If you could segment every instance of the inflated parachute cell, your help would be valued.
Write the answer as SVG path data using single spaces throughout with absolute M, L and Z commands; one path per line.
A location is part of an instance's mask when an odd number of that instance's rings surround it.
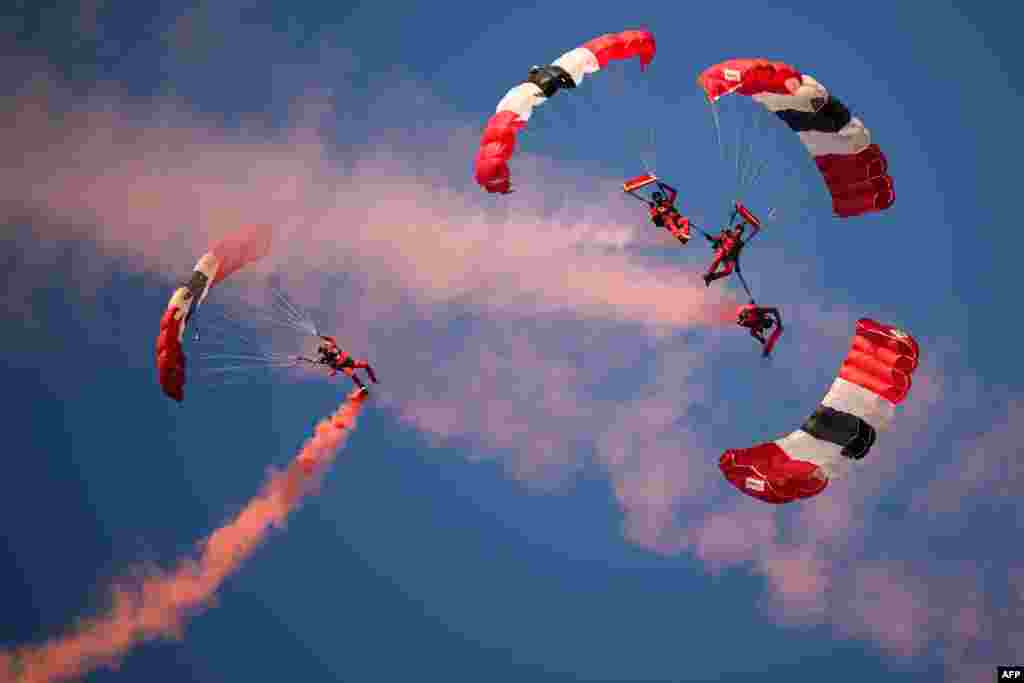
M 561 89 L 577 88 L 587 74 L 593 74 L 605 67 L 609 62 L 639 57 L 642 71 L 652 61 L 656 50 L 653 34 L 645 30 L 629 30 L 619 33 L 602 35 L 563 55 L 549 65 L 531 67 L 527 80 L 508 91 L 499 103 L 495 114 L 487 121 L 475 162 L 475 175 L 477 183 L 490 193 L 507 193 L 512 191 L 508 163 L 515 149 L 517 132 L 525 126 L 535 107 L 554 95 Z
M 217 243 L 199 259 L 189 280 L 175 290 L 160 321 L 160 329 L 156 342 L 156 364 L 159 382 L 165 394 L 176 401 L 182 401 L 184 396 L 186 358 L 181 346 L 187 326 L 192 314 L 205 299 L 211 287 L 243 267 L 264 257 L 269 253 L 272 234 L 270 226 L 256 225 L 242 228 Z
M 720 458 L 719 466 L 727 480 L 746 494 L 770 503 L 784 503 L 813 496 L 824 490 L 830 479 L 838 478 L 855 462 L 862 460 L 869 452 L 878 434 L 886 429 L 894 416 L 896 406 L 906 398 L 912 384 L 912 375 L 918 364 L 919 348 L 916 340 L 899 329 L 867 319 L 857 321 L 851 349 L 841 366 L 839 374 L 819 406 L 797 431 L 774 441 L 749 448 L 727 450 Z
M 858 118 L 838 99 L 812 77 L 786 64 L 759 59 L 732 59 L 710 67 L 699 75 L 698 82 L 712 104 L 722 97 L 731 93 L 749 96 L 782 119 L 799 137 L 815 161 L 832 196 L 834 213 L 840 217 L 852 217 L 889 208 L 895 201 L 893 179 L 888 174 L 887 159 L 878 146 L 872 143 L 870 132 Z

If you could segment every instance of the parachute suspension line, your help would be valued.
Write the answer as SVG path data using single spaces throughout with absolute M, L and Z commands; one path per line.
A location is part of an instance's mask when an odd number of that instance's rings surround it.
M 242 365 L 226 366 L 215 368 L 204 368 L 198 373 L 211 380 L 215 379 L 222 384 L 239 383 L 257 372 L 268 374 L 275 370 L 284 370 L 298 366 L 298 360 L 280 363 L 259 365 Z
M 290 313 L 289 319 L 296 324 L 295 326 L 300 329 L 315 336 L 316 330 L 316 325 L 305 312 L 300 310 L 299 307 L 292 303 L 284 292 L 277 288 L 272 288 L 272 292 L 280 302 L 286 313 Z
M 727 156 L 725 146 L 722 138 L 721 123 L 717 103 L 711 102 L 710 108 L 716 133 L 716 139 L 723 161 L 727 161 Z
M 301 320 L 303 316 L 291 303 L 280 289 L 272 286 L 271 291 L 279 305 L 285 312 L 289 313 L 292 318 L 297 321 Z
M 309 335 L 309 329 L 305 326 L 293 322 L 289 320 L 282 319 L 275 316 L 268 312 L 258 311 L 254 311 L 250 313 L 250 317 L 256 321 L 276 326 L 280 328 L 286 328 L 304 336 Z
M 204 374 L 221 374 L 226 372 L 239 371 L 253 371 L 271 368 L 288 367 L 297 365 L 299 361 L 294 358 L 285 358 L 283 359 L 261 362 L 236 361 L 232 364 L 207 367 L 203 369 Z
M 762 159 L 755 170 L 750 181 L 751 188 L 755 185 L 761 174 L 767 168 L 769 161 L 769 155 L 766 153 L 762 153 Z M 754 116 L 754 139 L 759 140 L 763 140 L 762 120 L 762 116 Z
M 651 156 L 649 157 L 646 153 L 642 153 L 640 156 L 641 161 L 647 174 L 654 175 L 654 169 L 657 163 L 657 149 L 655 145 L 655 129 L 653 125 L 649 129 L 650 137 L 650 144 L 649 151 Z M 647 160 L 648 158 L 654 158 L 655 166 L 650 165 Z
M 744 156 L 741 171 L 740 184 L 741 192 L 752 175 L 752 170 L 755 164 L 752 160 L 754 155 L 753 140 L 756 139 L 756 130 L 753 135 L 749 136 L 751 138 L 746 140 L 743 147 Z M 748 122 L 745 117 L 741 124 L 741 128 L 746 135 Z M 756 123 L 757 117 L 754 118 Z
M 748 184 L 751 189 L 755 186 L 761 175 L 768 165 L 767 159 L 760 162 L 756 167 Z
M 736 142 L 734 150 L 735 158 L 735 167 L 737 188 L 736 188 L 738 196 L 740 188 L 739 185 L 741 178 L 741 164 L 742 138 L 743 126 L 736 126 Z
M 229 332 L 215 325 L 212 329 L 216 339 L 222 342 L 229 341 L 230 336 L 238 337 L 249 346 L 256 346 L 252 340 L 241 333 L 242 323 L 229 316 L 224 310 L 217 310 L 215 314 L 222 321 L 231 325 L 235 328 Z
M 201 354 L 203 358 L 214 360 L 234 360 L 269 361 L 288 360 L 294 357 L 290 354 L 280 353 L 235 353 L 226 352 L 222 353 L 213 353 Z
M 751 302 L 754 303 L 754 298 L 750 289 L 740 269 L 738 260 L 737 258 L 736 269 L 736 273 L 739 279 Z
M 754 116 L 754 130 L 751 136 L 748 122 L 744 120 L 739 127 L 741 139 L 746 138 L 741 147 L 737 150 L 739 173 L 739 191 L 741 192 L 746 188 L 751 187 L 760 165 L 757 160 L 755 142 L 758 138 L 758 133 L 760 117 Z
M 286 325 L 290 327 L 299 327 L 298 323 L 293 315 L 276 297 L 271 300 L 271 306 L 270 311 L 262 312 L 263 317 Z
M 648 138 L 647 143 L 649 144 L 648 151 L 649 157 L 641 159 L 647 173 L 653 176 L 658 163 L 657 155 L 656 136 L 656 127 L 652 124 L 648 126 Z M 646 102 L 650 102 L 652 98 L 652 90 L 651 77 L 642 79 L 646 93 L 644 98 Z M 648 163 L 648 158 L 652 161 L 653 165 Z

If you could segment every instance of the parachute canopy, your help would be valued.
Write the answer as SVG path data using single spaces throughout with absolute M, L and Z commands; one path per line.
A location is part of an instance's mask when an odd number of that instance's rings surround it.
M 508 91 L 499 103 L 495 114 L 487 121 L 475 162 L 475 175 L 477 183 L 490 193 L 507 193 L 512 191 L 508 163 L 515 149 L 517 131 L 526 126 L 534 107 L 542 103 L 563 88 L 573 89 L 582 82 L 586 74 L 593 74 L 605 67 L 611 61 L 639 57 L 642 70 L 652 61 L 656 50 L 653 34 L 645 30 L 628 30 L 620 33 L 602 35 L 564 54 L 551 64 L 531 68 L 527 80 Z
M 183 400 L 184 391 L 186 359 L 181 345 L 188 323 L 193 313 L 205 299 L 211 287 L 245 266 L 262 258 L 269 253 L 272 234 L 270 226 L 257 225 L 241 228 L 214 245 L 199 259 L 189 280 L 175 290 L 160 321 L 160 329 L 156 342 L 156 364 L 160 385 L 167 396 L 179 402 Z
M 659 179 L 656 175 L 648 173 L 626 180 L 623 184 L 623 190 L 627 193 L 631 193 L 648 186 L 657 183 Z
M 830 479 L 839 477 L 846 469 L 866 456 L 874 443 L 878 432 L 885 431 L 894 416 L 896 406 L 906 398 L 912 383 L 912 375 L 918 364 L 919 348 L 915 339 L 897 328 L 867 319 L 857 321 L 851 348 L 840 368 L 839 374 L 819 406 L 797 431 L 771 442 L 744 449 L 730 449 L 721 455 L 719 466 L 726 479 L 744 493 L 770 503 L 784 503 L 813 496 L 824 490 Z
M 748 96 L 784 121 L 798 135 L 817 165 L 832 196 L 834 213 L 840 217 L 852 217 L 889 208 L 895 201 L 893 179 L 888 174 L 888 161 L 878 146 L 872 143 L 870 132 L 859 118 L 853 116 L 848 108 L 815 79 L 787 64 L 760 59 L 732 59 L 710 67 L 698 75 L 698 83 L 712 104 L 730 93 Z

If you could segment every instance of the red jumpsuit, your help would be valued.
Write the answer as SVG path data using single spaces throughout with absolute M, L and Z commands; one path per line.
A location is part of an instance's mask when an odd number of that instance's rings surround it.
M 359 388 L 365 389 L 365 385 L 355 373 L 356 369 L 365 369 L 373 382 L 378 383 L 375 373 L 367 361 L 354 359 L 338 347 L 333 337 L 324 336 L 324 342 L 319 348 L 323 363 L 331 368 L 330 375 L 334 376 L 340 371 L 349 376 Z
M 744 245 L 742 235 L 745 227 L 741 224 L 731 229 L 724 229 L 712 240 L 715 248 L 715 256 L 704 277 L 706 284 L 731 274 L 736 266 L 736 262 Z M 722 270 L 718 270 L 721 264 Z
M 652 221 L 655 225 L 665 228 L 684 245 L 690 240 L 691 235 L 690 222 L 688 218 L 681 215 L 671 202 L 663 199 L 662 202 L 656 203 L 648 210 Z
M 666 229 L 684 245 L 690 240 L 691 234 L 689 219 L 681 215 L 674 204 L 679 192 L 670 186 L 659 181 L 657 186 L 668 193 L 667 197 L 659 198 L 661 193 L 654 193 L 655 201 L 650 203 L 649 213 L 651 220 L 655 225 Z
M 750 303 L 739 308 L 737 312 L 737 324 L 749 330 L 751 336 L 758 340 L 763 345 L 763 355 L 768 357 L 783 330 L 781 316 L 776 308 L 762 308 Z M 765 333 L 774 326 L 776 330 L 766 339 Z

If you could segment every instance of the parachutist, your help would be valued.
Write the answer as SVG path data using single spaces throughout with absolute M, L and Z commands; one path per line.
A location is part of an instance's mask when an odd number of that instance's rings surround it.
M 739 308 L 737 312 L 737 325 L 749 329 L 750 335 L 756 339 L 762 346 L 762 357 L 768 357 L 783 331 L 781 316 L 777 308 L 760 307 L 750 303 Z M 776 329 L 766 338 L 766 334 L 772 327 Z
M 651 222 L 658 227 L 662 227 L 669 231 L 681 244 L 686 245 L 691 237 L 691 226 L 689 218 L 682 215 L 676 207 L 675 203 L 678 193 L 676 189 L 663 182 L 651 173 L 626 181 L 623 185 L 624 191 L 648 205 Z M 635 191 L 651 184 L 656 184 L 659 190 L 652 192 L 651 199 L 644 199 Z
M 360 390 L 369 391 L 364 383 L 356 373 L 357 369 L 365 369 L 373 383 L 378 383 L 377 377 L 373 369 L 366 360 L 360 360 L 354 359 L 348 354 L 339 348 L 333 336 L 320 335 L 321 342 L 317 350 L 319 358 L 312 362 L 330 368 L 330 377 L 335 375 L 340 371 L 350 377 Z
M 717 236 L 705 235 L 715 252 L 714 258 L 707 271 L 703 276 L 706 286 L 718 279 L 729 276 L 738 266 L 739 257 L 746 242 L 753 238 L 760 229 L 760 225 L 755 225 L 750 237 L 744 240 L 745 223 L 741 222 L 730 228 L 723 228 Z
M 668 193 L 667 197 L 659 191 L 652 193 L 652 200 L 649 204 L 649 212 L 652 223 L 667 230 L 685 246 L 689 241 L 691 236 L 690 220 L 681 214 L 674 204 L 678 194 L 674 188 L 658 180 L 657 186 Z

